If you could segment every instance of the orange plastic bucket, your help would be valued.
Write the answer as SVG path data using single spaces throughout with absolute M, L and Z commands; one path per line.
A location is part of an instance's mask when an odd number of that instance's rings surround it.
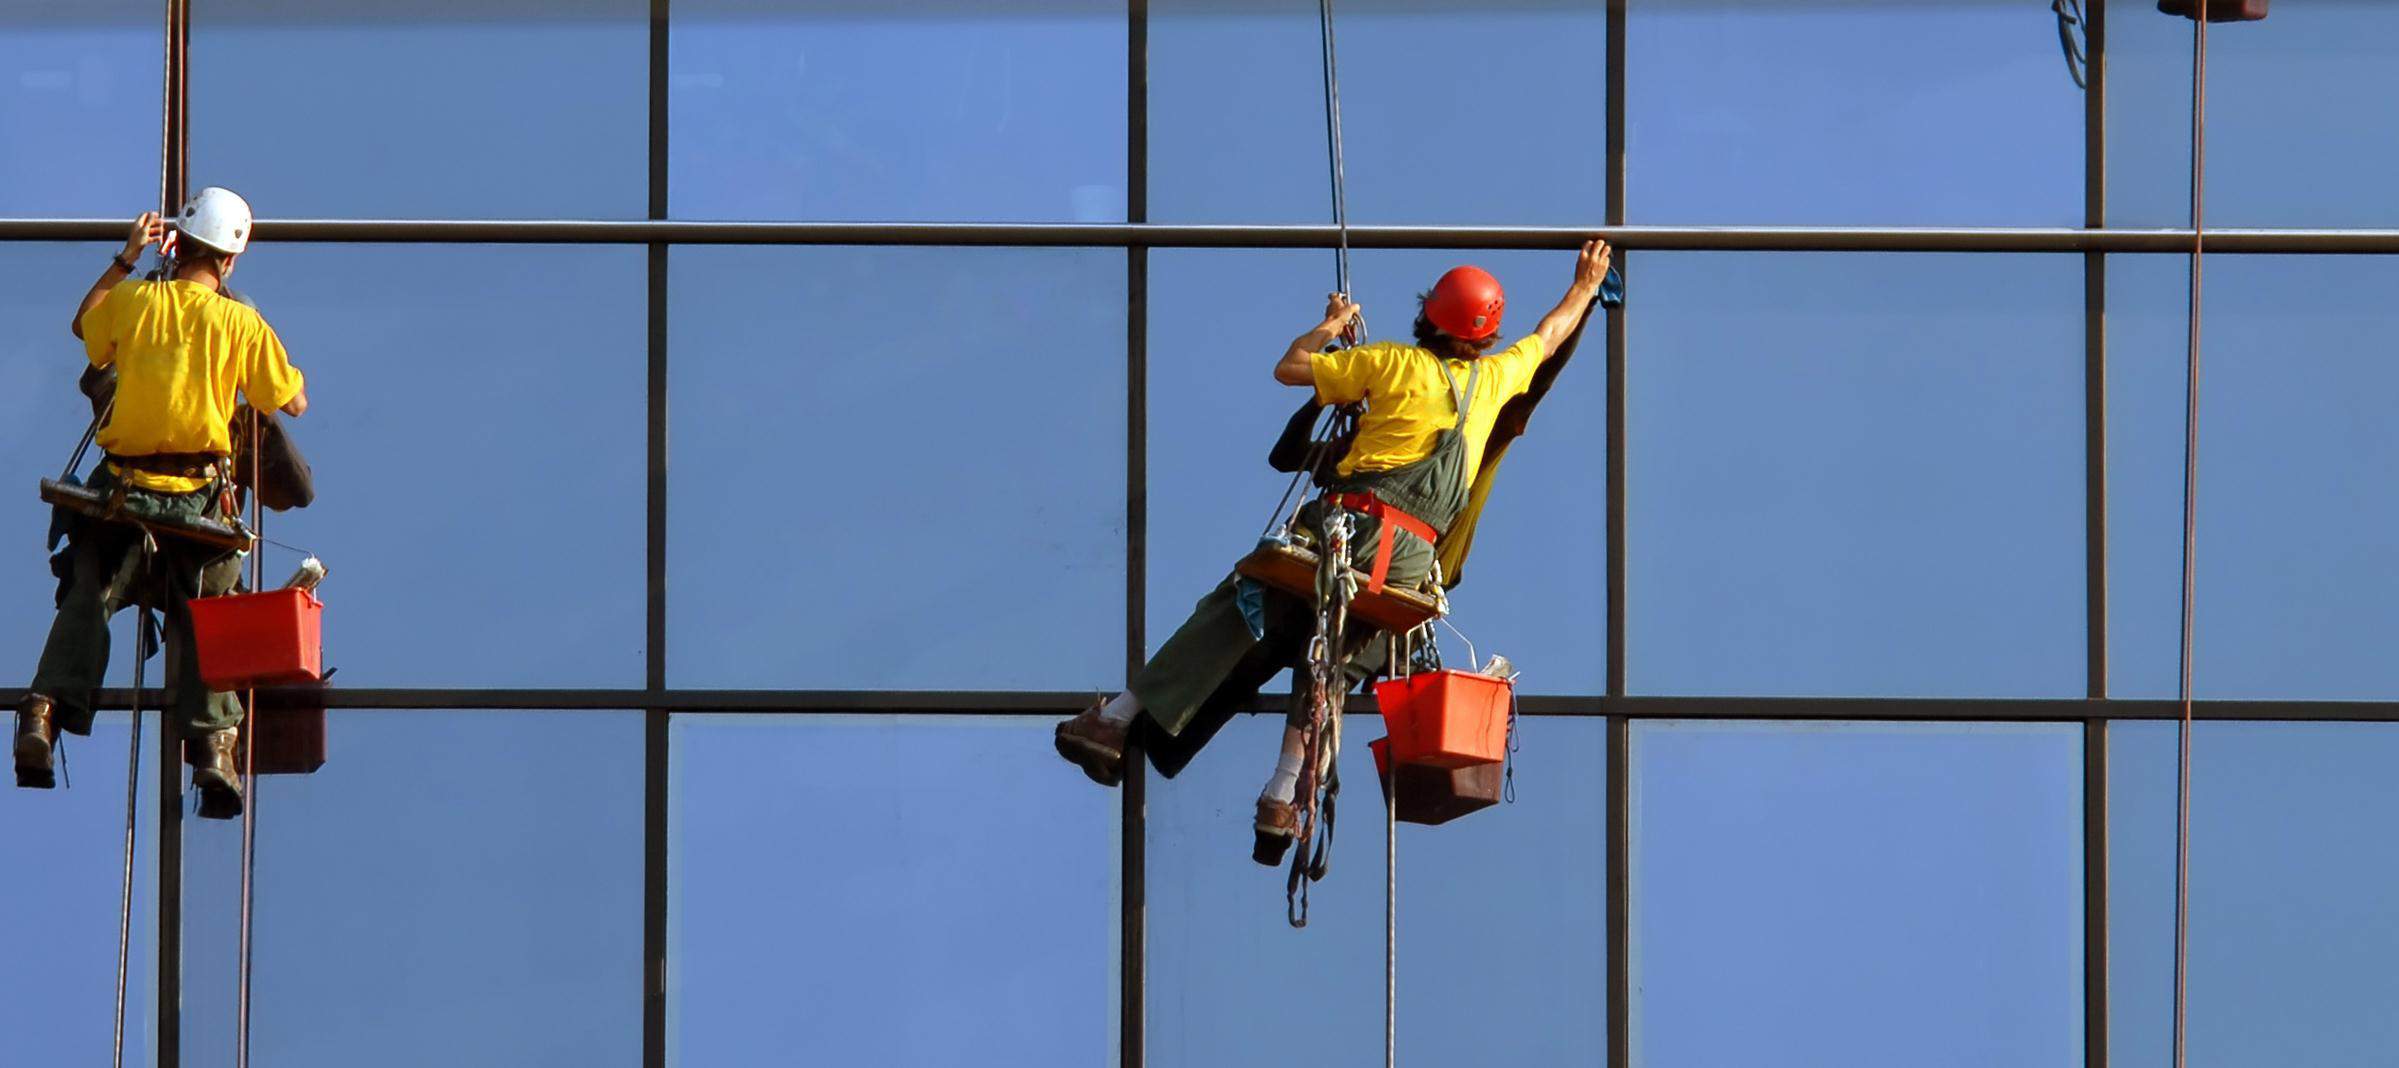
M 1386 680 L 1375 687 L 1378 703 L 1386 722 L 1393 756 L 1401 763 L 1454 769 L 1502 761 L 1505 757 L 1512 696 L 1511 680 L 1472 672 L 1442 670 Z
M 197 599 L 190 602 L 194 640 L 203 681 L 214 691 L 228 691 L 312 681 L 322 677 L 322 605 L 309 590 L 288 589 Z

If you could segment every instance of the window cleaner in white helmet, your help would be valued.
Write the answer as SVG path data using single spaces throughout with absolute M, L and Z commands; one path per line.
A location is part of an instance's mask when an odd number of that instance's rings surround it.
M 86 485 L 121 497 L 125 513 L 175 519 L 230 517 L 230 425 L 240 405 L 299 417 L 308 407 L 304 381 L 278 337 L 257 311 L 224 295 L 225 282 L 255 235 L 250 205 L 232 191 L 211 186 L 194 195 L 171 221 L 153 212 L 135 218 L 119 252 L 78 304 L 71 331 L 82 340 L 90 367 L 116 370 L 115 397 L 95 436 L 106 456 Z M 200 594 L 202 575 L 225 551 L 170 537 L 157 539 L 155 553 L 146 556 L 139 527 L 80 518 L 69 523 L 58 609 L 29 691 L 19 706 L 13 757 L 19 786 L 52 787 L 58 731 L 88 735 L 108 654 L 108 622 L 115 609 L 138 601 L 164 610 L 168 713 L 181 722 L 203 817 L 230 818 L 241 812 L 240 783 L 234 764 L 241 714 L 238 702 L 213 700 L 198 670 L 187 602 Z M 155 243 L 171 265 L 159 280 L 133 280 L 137 257 Z M 129 596 L 121 576 L 132 576 L 143 597 Z

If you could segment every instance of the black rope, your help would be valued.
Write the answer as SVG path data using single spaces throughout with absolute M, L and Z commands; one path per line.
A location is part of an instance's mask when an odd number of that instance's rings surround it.
M 121 883 L 120 925 L 115 984 L 115 1015 L 112 1038 L 112 1065 L 123 1068 L 134 859 L 137 842 L 142 703 L 142 695 L 146 682 L 144 668 L 150 649 L 148 626 L 147 586 L 155 543 L 147 530 L 138 530 L 135 551 L 140 557 L 136 576 L 135 657 L 132 679 L 126 820 Z
M 236 1068 L 249 1068 L 253 952 L 254 878 L 256 845 L 257 783 L 255 771 L 258 710 L 255 687 L 246 691 L 245 715 L 236 728 L 242 743 L 243 765 L 236 775 L 243 792 L 237 997 Z M 253 530 L 263 536 L 263 510 L 261 506 L 263 430 L 264 416 L 254 414 L 250 420 L 250 517 Z M 263 590 L 263 549 L 254 549 L 249 559 L 251 592 Z
M 1351 294 L 1343 146 L 1342 139 L 1333 10 L 1333 0 L 1319 0 L 1328 150 L 1334 219 L 1338 234 L 1336 253 L 1336 289 L 1343 294 Z
M 2078 89 L 2088 89 L 2087 71 L 2088 61 L 2082 35 L 2087 33 L 2087 23 L 2079 0 L 2053 0 L 2052 9 L 2057 17 L 2057 25 L 2061 46 L 2070 75 Z

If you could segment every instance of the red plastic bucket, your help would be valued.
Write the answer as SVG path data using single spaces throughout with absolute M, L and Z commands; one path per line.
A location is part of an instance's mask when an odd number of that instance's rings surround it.
M 1388 730 L 1393 756 L 1402 763 L 1453 769 L 1498 762 L 1505 758 L 1512 694 L 1511 680 L 1472 672 L 1441 670 L 1387 680 L 1377 685 L 1376 696 Z
M 214 691 L 228 691 L 312 681 L 322 677 L 322 605 L 309 590 L 283 590 L 197 599 L 190 602 L 193 633 L 202 679 Z

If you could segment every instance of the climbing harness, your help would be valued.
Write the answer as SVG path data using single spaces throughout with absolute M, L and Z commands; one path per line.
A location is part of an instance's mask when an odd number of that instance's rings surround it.
M 2183 491 L 2178 745 L 2173 976 L 2172 1068 L 2186 1068 L 2187 1036 L 2191 758 L 2193 719 L 2195 560 L 2203 256 L 2205 247 L 2204 214 L 2208 0 L 2197 0 L 2194 35 L 2191 164 L 2191 203 L 2192 241 L 2189 266 Z
M 1295 798 L 1294 850 L 1286 883 L 1287 921 L 1293 928 L 1304 928 L 1309 920 L 1309 884 L 1322 879 L 1329 870 L 1330 852 L 1340 787 L 1338 756 L 1344 706 L 1349 686 L 1345 638 L 1348 604 L 1355 591 L 1354 580 L 1345 564 L 1355 523 L 1347 512 L 1333 512 L 1324 519 L 1325 543 L 1318 575 L 1316 633 L 1309 641 L 1306 657 L 1308 722 L 1303 729 L 1303 760 Z

